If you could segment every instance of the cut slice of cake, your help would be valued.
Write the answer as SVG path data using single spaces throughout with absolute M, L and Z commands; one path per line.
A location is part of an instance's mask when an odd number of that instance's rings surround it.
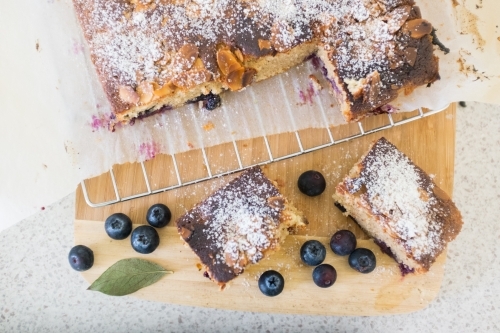
M 201 261 L 209 278 L 217 283 L 223 288 L 225 284 L 241 274 L 247 265 L 257 262 L 277 249 L 291 230 L 306 226 L 307 222 L 302 213 L 295 209 L 280 193 L 276 185 L 265 176 L 260 167 L 252 167 L 188 211 L 176 221 L 178 231 L 181 237 L 191 248 Z
M 403 274 L 410 272 L 420 273 L 427 272 L 433 263 L 446 247 L 459 233 L 463 224 L 460 212 L 447 194 L 436 185 L 430 177 L 392 144 L 383 137 L 372 144 L 369 150 L 354 166 L 340 184 L 337 185 L 333 198 L 346 209 L 345 214 L 352 216 L 359 225 L 372 237 L 382 250 L 393 257 L 399 264 Z
M 438 59 L 433 54 L 431 31 L 433 26 L 422 18 L 413 0 L 370 1 L 332 0 L 297 0 L 284 2 L 272 0 L 215 0 L 211 1 L 135 0 L 73 0 L 76 12 L 89 48 L 91 58 L 117 121 L 127 123 L 136 118 L 174 108 L 195 101 L 199 101 L 227 90 L 238 91 L 255 82 L 271 77 L 303 62 L 315 52 L 325 65 L 326 73 L 336 92 L 343 114 L 348 121 L 360 119 L 372 112 L 379 112 L 402 91 L 408 93 L 418 86 L 431 83 L 438 79 Z
M 409 94 L 417 87 L 429 84 L 439 79 L 437 58 L 433 53 L 432 25 L 421 17 L 420 9 L 412 1 L 403 1 L 386 2 L 381 10 L 379 1 L 365 1 L 365 11 L 351 7 L 353 14 L 338 17 L 329 24 L 323 26 L 317 55 L 323 64 L 324 73 L 330 83 L 337 98 L 346 121 L 357 121 L 371 114 L 391 112 L 392 108 L 388 103 L 394 100 L 400 93 Z

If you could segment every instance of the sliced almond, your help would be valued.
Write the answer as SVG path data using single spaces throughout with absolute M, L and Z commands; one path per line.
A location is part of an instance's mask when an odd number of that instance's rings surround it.
M 226 82 L 230 90 L 235 91 L 240 90 L 245 87 L 251 84 L 257 72 L 254 68 L 247 68 L 241 67 L 233 71 L 227 75 Z
M 146 104 L 150 102 L 153 98 L 153 86 L 150 82 L 142 81 L 137 88 L 137 93 L 139 94 L 140 98 L 139 102 L 142 104 Z
M 230 73 L 240 69 L 243 68 L 239 62 L 238 61 L 236 57 L 229 49 L 225 48 L 221 49 L 217 52 L 217 64 L 223 75 L 227 75 Z
M 161 87 L 158 88 L 153 91 L 153 94 L 158 98 L 162 98 L 166 96 L 168 96 L 174 93 L 176 88 L 174 84 L 170 82 L 166 83 Z
M 243 74 L 242 81 L 242 87 L 244 87 L 248 86 L 252 83 L 255 76 L 257 72 L 254 68 L 246 68 Z
M 258 45 L 260 49 L 261 50 L 266 49 L 270 49 L 272 48 L 271 43 L 269 40 L 258 39 Z
M 236 49 L 235 48 L 234 53 L 239 61 L 242 63 L 244 62 L 244 58 L 243 54 L 240 49 Z
M 432 27 L 431 23 L 423 19 L 416 19 L 406 22 L 404 25 L 404 29 L 409 32 L 411 37 L 417 39 L 419 39 L 426 35 L 430 34 L 432 31 Z
M 202 58 L 197 58 L 194 63 L 193 66 L 193 68 L 200 70 L 202 70 L 206 69 L 204 64 L 202 60 L 200 59 Z
M 393 11 L 386 14 L 385 17 L 387 19 L 387 23 L 389 27 L 389 32 L 393 33 L 397 32 L 403 25 L 405 23 L 409 16 L 411 11 L 411 6 L 407 5 L 405 6 L 401 6 L 394 9 Z
M 139 94 L 131 87 L 129 86 L 120 86 L 119 89 L 119 96 L 122 101 L 126 103 L 132 104 L 136 104 L 139 102 L 140 98 Z
M 178 50 L 172 62 L 172 68 L 175 73 L 179 73 L 183 71 L 189 70 L 193 65 L 198 56 L 199 51 L 197 46 L 193 44 L 185 44 Z
M 230 90 L 235 91 L 239 90 L 243 88 L 243 76 L 245 72 L 245 68 L 243 67 L 237 68 L 239 69 L 234 70 L 227 75 L 227 79 L 226 81 L 228 86 Z

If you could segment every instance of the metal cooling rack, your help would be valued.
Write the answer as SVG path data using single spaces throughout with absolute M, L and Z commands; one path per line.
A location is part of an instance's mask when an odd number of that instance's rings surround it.
M 235 140 L 232 141 L 236 157 L 238 163 L 238 167 L 221 173 L 213 173 L 210 166 L 205 148 L 200 148 L 208 174 L 208 176 L 185 182 L 182 181 L 177 160 L 176 161 L 175 155 L 171 155 L 177 181 L 177 184 L 153 190 L 151 188 L 150 181 L 145 168 L 144 161 L 140 163 L 147 191 L 129 196 L 121 197 L 118 188 L 113 169 L 109 171 L 113 188 L 116 198 L 105 202 L 95 203 L 90 201 L 87 189 L 85 184 L 85 180 L 81 182 L 82 191 L 86 202 L 90 207 L 96 208 L 153 194 L 170 190 L 238 172 L 256 165 L 263 165 L 301 155 L 347 141 L 351 140 L 376 132 L 408 123 L 440 112 L 446 109 L 447 107 L 437 110 L 429 110 L 424 112 L 422 108 L 418 108 L 418 114 L 414 116 L 398 121 L 394 121 L 391 114 L 386 114 L 389 120 L 388 124 L 369 130 L 365 130 L 361 122 L 358 122 L 359 131 L 358 133 L 338 140 L 334 140 L 331 129 L 326 122 L 326 118 L 324 119 L 326 124 L 325 128 L 328 132 L 329 142 L 306 149 L 303 148 L 302 141 L 298 130 L 294 132 L 299 149 L 299 151 L 286 155 L 274 157 L 270 147 L 269 141 L 267 136 L 262 137 L 266 147 L 269 158 L 261 162 L 244 166 L 241 160 L 241 155 Z

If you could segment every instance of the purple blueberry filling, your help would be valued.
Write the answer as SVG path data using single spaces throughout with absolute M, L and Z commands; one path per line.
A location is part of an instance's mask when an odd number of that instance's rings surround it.
M 390 247 L 388 247 L 386 243 L 380 240 L 374 239 L 375 244 L 377 244 L 380 248 L 382 252 L 386 254 L 390 257 L 397 261 Z M 399 263 L 399 268 L 403 277 L 406 275 L 410 273 L 414 273 L 414 269 L 410 268 L 406 265 L 402 263 Z
M 399 109 L 389 104 L 387 104 L 377 108 L 370 112 L 370 114 L 374 115 L 383 114 L 391 114 L 396 113 Z
M 311 64 L 312 64 L 315 70 L 319 70 L 322 66 L 322 62 L 320 58 L 315 54 L 311 54 L 306 60 L 311 60 Z
M 132 126 L 134 125 L 136 120 L 141 120 L 148 117 L 165 112 L 173 109 L 173 107 L 169 105 L 165 105 L 160 108 L 156 110 L 152 111 L 151 110 L 151 109 L 145 111 L 139 114 L 137 117 L 130 120 L 129 124 Z
M 312 61 L 313 66 L 316 70 L 320 70 L 324 77 L 330 84 L 332 88 L 337 95 L 341 95 L 342 93 L 340 89 L 338 87 L 335 81 L 329 77 L 327 68 L 326 67 L 323 62 L 319 57 L 315 56 L 316 57 L 313 57 L 311 63 Z

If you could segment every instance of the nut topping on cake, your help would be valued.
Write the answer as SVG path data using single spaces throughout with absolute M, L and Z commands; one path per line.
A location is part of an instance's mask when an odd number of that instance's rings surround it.
M 417 19 L 406 22 L 404 26 L 404 29 L 410 32 L 410 35 L 412 38 L 419 39 L 426 35 L 429 35 L 432 31 L 432 25 L 427 21 L 423 19 Z

